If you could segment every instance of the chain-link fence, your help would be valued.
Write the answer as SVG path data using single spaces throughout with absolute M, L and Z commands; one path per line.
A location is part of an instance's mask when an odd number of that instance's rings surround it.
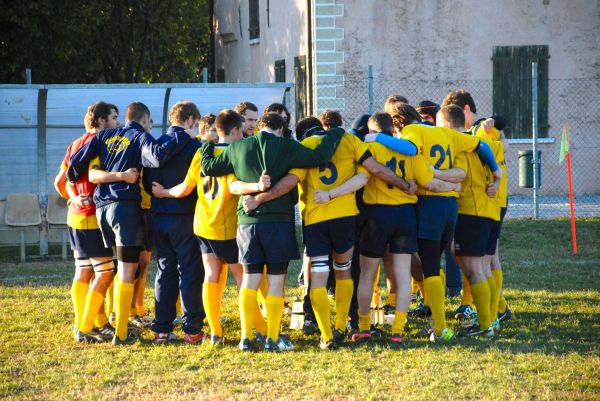
M 537 149 L 541 151 L 541 183 L 538 194 L 539 216 L 543 218 L 568 217 L 569 211 L 567 170 L 565 163 L 559 163 L 561 139 L 564 122 L 568 123 L 573 174 L 573 188 L 575 196 L 575 214 L 579 217 L 600 216 L 600 180 L 595 176 L 600 170 L 600 79 L 549 79 L 538 96 L 538 107 L 543 118 L 538 120 L 538 139 Z M 382 110 L 386 99 L 389 95 L 396 94 L 406 97 L 413 106 L 424 99 L 440 104 L 449 91 L 460 89 L 470 92 L 476 104 L 478 117 L 490 117 L 494 112 L 494 82 L 490 80 L 460 80 L 444 81 L 396 80 L 379 77 L 369 78 L 366 69 L 363 79 L 346 79 L 341 85 L 321 84 L 317 86 L 317 110 L 336 109 L 341 111 L 346 127 L 350 127 L 354 118 L 363 113 Z M 522 91 L 525 95 L 509 102 L 510 115 L 504 116 L 508 123 L 506 133 L 510 140 L 510 146 L 506 153 L 510 198 L 509 217 L 534 217 L 533 189 L 520 187 L 520 175 L 524 174 L 519 154 L 532 149 L 532 131 L 529 126 L 531 119 L 531 80 Z M 513 127 L 524 127 L 517 130 Z

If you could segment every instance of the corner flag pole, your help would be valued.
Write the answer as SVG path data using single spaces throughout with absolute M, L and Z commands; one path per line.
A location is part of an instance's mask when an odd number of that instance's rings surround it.
M 560 162 L 566 157 L 568 180 L 569 198 L 570 208 L 570 212 L 571 228 L 572 238 L 573 254 L 576 255 L 578 254 L 577 240 L 576 235 L 576 225 L 574 207 L 574 199 L 572 181 L 572 172 L 571 157 L 569 139 L 569 129 L 568 122 L 565 121 L 563 128 L 563 133 L 561 143 Z

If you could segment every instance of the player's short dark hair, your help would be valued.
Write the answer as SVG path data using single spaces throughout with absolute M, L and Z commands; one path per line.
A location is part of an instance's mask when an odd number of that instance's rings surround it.
M 113 104 L 100 101 L 89 106 L 86 114 L 84 124 L 85 122 L 86 127 L 99 128 L 99 119 L 102 118 L 106 120 L 110 114 L 113 108 L 118 115 L 118 111 L 119 113 L 117 106 Z
M 393 123 L 394 128 L 401 130 L 405 126 L 414 122 L 415 121 L 422 121 L 421 117 L 415 108 L 405 103 L 397 103 L 394 107 L 394 109 L 391 115 Z
M 134 121 L 138 122 L 142 120 L 145 115 L 150 116 L 150 111 L 148 107 L 144 104 L 136 101 L 128 105 L 126 112 L 126 117 L 125 117 L 127 121 Z
M 430 116 L 434 119 L 435 122 L 436 115 L 440 108 L 440 106 L 434 102 L 427 100 L 423 100 L 417 104 L 415 108 L 419 114 L 422 114 Z
M 453 91 L 447 94 L 442 103 L 442 106 L 450 105 L 453 104 L 458 106 L 464 110 L 465 105 L 469 105 L 470 109 L 473 113 L 477 113 L 476 106 L 471 94 L 463 89 L 458 89 L 460 90 Z
M 200 120 L 201 116 L 200 112 L 197 106 L 192 102 L 187 100 L 179 101 L 172 106 L 169 113 L 169 120 L 170 124 L 182 123 L 186 121 L 189 117 L 193 117 L 194 121 Z
M 214 121 L 215 125 L 218 135 L 222 137 L 230 135 L 232 128 L 241 128 L 243 122 L 243 118 L 240 114 L 235 111 L 230 109 L 227 109 L 220 112 Z
M 278 130 L 283 128 L 287 125 L 285 121 L 278 113 L 269 113 L 262 115 L 258 121 L 257 125 L 259 129 L 268 128 L 272 130 Z
M 198 122 L 198 127 L 200 131 L 204 131 L 209 130 L 212 125 L 215 124 L 216 117 L 213 113 L 208 113 L 203 116 Z
M 272 113 L 276 113 L 281 114 L 281 112 L 285 112 L 286 116 L 286 122 L 289 123 L 290 118 L 290 114 L 286 106 L 281 103 L 272 103 L 265 108 L 264 114 Z
M 319 132 L 323 131 L 323 127 L 320 120 L 313 116 L 309 116 L 300 120 L 296 125 L 295 130 L 296 134 L 296 138 L 300 141 L 304 138 L 309 137 Z
M 409 103 L 407 98 L 401 95 L 397 94 L 394 94 L 387 97 L 385 102 L 384 105 L 384 111 L 391 114 L 393 110 L 393 106 L 397 103 L 403 103 L 407 104 Z
M 335 128 L 343 126 L 343 122 L 342 117 L 339 111 L 333 110 L 324 110 L 319 117 L 319 118 L 324 128 L 329 129 Z
M 378 112 L 369 117 L 368 124 L 369 130 L 376 132 L 386 132 L 391 133 L 393 130 L 393 122 L 392 118 L 388 113 L 382 112 Z
M 247 110 L 258 112 L 258 107 L 254 104 L 248 101 L 244 101 L 237 104 L 234 109 L 237 113 L 243 116 Z
M 461 128 L 465 126 L 465 115 L 463 109 L 457 105 L 453 104 L 449 104 L 442 107 L 439 112 L 442 119 L 450 124 L 452 127 Z

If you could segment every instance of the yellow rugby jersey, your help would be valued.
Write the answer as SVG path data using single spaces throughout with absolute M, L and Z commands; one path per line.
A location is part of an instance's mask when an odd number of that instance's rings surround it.
M 358 210 L 354 193 L 347 194 L 333 199 L 325 204 L 316 204 L 313 194 L 317 190 L 330 190 L 340 185 L 352 177 L 358 172 L 364 173 L 368 176 L 367 170 L 360 165 L 369 148 L 367 144 L 363 143 L 360 139 L 353 135 L 345 132 L 339 145 L 331 159 L 325 167 L 305 169 L 295 168 L 288 172 L 298 177 L 300 181 L 300 206 L 302 218 L 305 225 L 314 224 L 320 222 L 343 217 L 354 216 L 358 214 Z M 315 149 L 321 142 L 324 137 L 315 135 L 305 139 L 300 143 L 311 149 Z
M 143 186 L 142 182 L 143 174 L 144 170 L 142 169 L 139 176 L 139 182 L 141 198 L 141 202 L 140 204 L 142 209 L 147 210 L 151 208 L 151 195 L 146 192 Z
M 500 202 L 501 207 L 507 207 L 508 189 L 508 184 L 507 169 L 505 160 L 502 157 L 502 162 L 498 162 L 503 174 L 500 184 L 499 188 L 498 195 Z M 484 138 L 490 141 L 500 141 L 501 136 L 500 131 L 493 127 L 487 134 L 480 124 L 475 129 L 475 134 L 477 137 Z
M 386 166 L 397 175 L 402 177 L 406 180 L 415 180 L 417 184 L 423 186 L 430 182 L 434 176 L 433 172 L 421 155 L 411 156 L 402 155 L 378 143 L 369 143 L 369 148 L 373 157 L 380 163 Z M 394 187 L 375 177 L 372 177 L 364 188 L 363 199 L 366 204 L 392 205 L 413 204 L 417 202 L 417 196 L 408 194 L 398 188 Z
M 446 170 L 454 167 L 454 159 L 460 152 L 471 152 L 475 150 L 479 143 L 479 139 L 475 137 L 462 134 L 449 128 L 441 127 L 435 127 L 423 124 L 411 124 L 404 127 L 402 131 L 402 138 L 406 139 L 412 142 L 417 146 L 418 152 L 424 157 L 425 161 L 439 170 Z M 417 194 L 421 195 L 458 197 L 458 193 L 454 191 L 435 193 L 419 188 Z
M 494 177 L 488 166 L 484 164 L 476 153 L 462 153 L 456 156 L 456 166 L 465 170 L 466 174 L 466 178 L 461 184 L 461 189 L 458 200 L 458 213 L 463 214 L 481 217 L 486 217 L 498 221 L 500 220 L 500 212 L 501 202 L 498 194 L 495 198 L 489 197 L 486 192 L 488 185 L 494 182 Z M 497 141 L 489 141 L 482 139 L 486 141 L 492 150 L 497 161 L 499 163 L 504 161 L 504 151 L 502 143 Z
M 236 179 L 233 174 L 221 177 L 210 177 L 202 175 L 201 166 L 201 149 L 197 149 L 184 181 L 188 187 L 196 187 L 198 196 L 193 223 L 195 235 L 212 240 L 228 240 L 236 238 L 237 224 L 237 207 L 239 196 L 230 194 L 228 184 Z M 215 144 L 214 155 L 217 156 L 223 152 L 228 144 Z

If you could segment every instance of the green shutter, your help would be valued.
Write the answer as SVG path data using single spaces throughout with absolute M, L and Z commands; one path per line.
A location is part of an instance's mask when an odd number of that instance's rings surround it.
M 275 82 L 286 82 L 285 60 L 286 59 L 280 59 L 282 60 L 276 60 L 274 64 L 275 76 Z
M 529 138 L 532 134 L 532 85 L 531 68 L 534 61 L 538 61 L 538 137 L 548 137 L 548 46 L 496 46 L 493 50 L 493 107 L 494 113 L 504 116 L 507 120 L 507 127 L 504 131 L 508 138 Z
M 259 23 L 259 0 L 249 0 L 249 36 L 250 40 L 259 38 L 260 34 Z
M 297 122 L 306 116 L 307 112 L 307 79 L 306 56 L 298 56 L 294 58 L 294 71 L 295 93 L 295 118 Z

